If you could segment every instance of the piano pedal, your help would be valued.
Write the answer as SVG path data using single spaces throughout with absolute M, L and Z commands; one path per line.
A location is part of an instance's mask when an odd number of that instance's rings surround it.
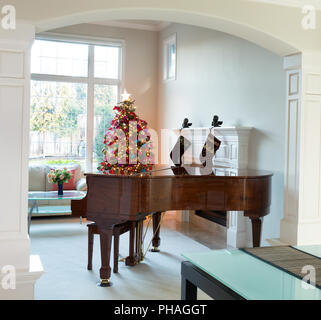
M 135 261 L 135 265 L 139 264 L 142 260 L 143 262 L 143 259 L 141 258 L 137 258 Z
M 155 247 L 149 250 L 151 252 L 160 252 L 159 248 L 157 247 Z
M 113 285 L 113 283 L 109 280 L 111 279 L 102 279 L 101 278 L 100 283 L 97 284 L 97 286 L 104 287 L 109 287 Z

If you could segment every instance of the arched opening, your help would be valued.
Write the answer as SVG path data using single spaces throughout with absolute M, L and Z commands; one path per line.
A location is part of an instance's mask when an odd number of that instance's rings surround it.
M 209 31 L 209 29 L 221 31 L 216 33 L 216 39 L 220 40 L 220 36 L 231 45 L 230 49 L 233 50 L 238 46 L 242 47 L 246 43 L 242 50 L 242 54 L 247 54 L 247 61 L 246 65 L 249 69 L 245 69 L 237 74 L 240 77 L 250 71 L 251 77 L 244 79 L 239 78 L 239 81 L 234 84 L 234 89 L 241 91 L 237 93 L 241 101 L 245 98 L 239 93 L 243 90 L 238 87 L 243 81 L 244 86 L 253 86 L 252 91 L 252 99 L 251 107 L 253 112 L 255 103 L 262 106 L 264 98 L 268 96 L 268 92 L 276 87 L 269 87 L 276 78 L 281 87 L 278 91 L 277 98 L 272 103 L 274 107 L 272 113 L 275 112 L 274 116 L 270 117 L 283 121 L 284 128 L 279 128 L 279 133 L 273 137 L 268 137 L 266 132 L 260 129 L 255 131 L 255 136 L 251 143 L 258 151 L 262 146 L 261 142 L 265 141 L 269 146 L 271 152 L 275 143 L 277 143 L 277 150 L 284 153 L 284 142 L 279 144 L 277 140 L 282 138 L 282 132 L 285 127 L 285 112 L 284 108 L 285 94 L 285 82 L 281 83 L 282 63 L 281 56 L 298 52 L 295 48 L 288 44 L 270 35 L 252 28 L 219 18 L 200 15 L 193 13 L 163 10 L 127 10 L 115 10 L 94 12 L 81 14 L 72 17 L 68 16 L 41 23 L 37 26 L 39 32 L 49 31 L 55 29 L 54 33 L 71 34 L 77 35 L 77 25 L 81 23 L 91 23 L 97 21 L 115 20 L 119 21 L 124 20 L 140 20 L 144 19 L 169 22 L 173 23 L 184 24 L 183 34 L 185 35 L 184 42 L 187 47 L 189 39 L 186 37 L 189 32 L 188 28 L 193 29 L 195 40 L 197 33 L 194 28 L 199 31 L 203 28 L 207 34 L 202 36 L 209 39 L 216 31 Z M 196 111 L 201 111 L 198 104 L 203 104 L 204 82 L 201 87 L 197 89 L 202 91 L 201 95 L 191 97 L 185 94 L 185 100 L 180 99 L 174 100 L 174 104 L 170 105 L 169 99 L 161 101 L 163 111 L 163 105 L 169 106 L 166 113 L 161 122 L 156 124 L 160 129 L 164 127 L 169 119 L 175 105 L 181 104 L 179 112 L 184 112 L 183 106 L 189 101 L 193 100 L 195 113 L 192 106 L 188 111 L 189 116 L 195 119 L 199 126 L 208 126 L 206 120 L 212 116 L 209 106 L 206 110 L 207 115 L 199 118 Z M 227 120 L 229 116 L 227 112 L 224 116 L 224 121 L 231 126 L 235 125 L 256 127 L 255 123 L 251 124 L 241 119 L 242 117 L 234 117 L 232 121 Z M 275 175 L 277 188 L 275 192 L 279 194 L 282 193 L 283 185 L 283 171 L 274 168 L 272 169 L 279 172 Z M 157 84 L 157 90 L 161 90 L 163 95 L 168 97 L 170 94 L 172 98 L 175 96 L 167 84 L 167 86 Z M 257 152 L 253 152 L 250 160 L 254 163 L 261 160 L 264 155 Z M 270 67 L 268 74 L 264 73 L 264 69 L 260 67 L 264 61 L 268 61 Z M 224 84 L 225 88 L 225 96 L 233 95 L 233 87 L 227 88 Z M 232 50 L 230 59 L 234 61 L 229 66 L 235 65 L 239 57 L 234 55 Z M 234 70 L 227 68 L 219 71 L 228 75 Z M 184 89 L 181 87 L 173 90 L 179 90 L 177 96 L 182 97 Z M 140 92 L 135 89 L 129 90 L 130 86 L 135 86 L 127 79 L 130 83 L 126 87 L 129 91 Z M 267 103 L 262 109 L 267 113 L 271 111 Z M 170 123 L 169 127 L 174 127 L 179 118 L 178 114 L 175 119 L 176 122 Z M 87 28 L 84 24 L 81 28 L 84 32 L 84 38 L 89 33 L 84 30 Z M 193 85 L 186 90 L 189 92 L 195 91 L 195 86 Z M 240 112 L 240 106 L 238 106 L 230 113 Z M 255 56 L 248 54 L 252 50 L 257 51 Z M 104 31 L 103 27 L 99 27 L 100 37 Z M 262 112 L 261 124 L 268 120 L 264 118 Z M 275 221 L 271 221 L 269 227 L 273 229 Z M 158 72 L 156 82 L 161 82 L 159 73 Z M 223 96 L 219 96 L 218 103 L 222 103 Z M 276 105 L 281 106 L 280 114 L 277 111 Z M 276 168 L 284 159 L 279 159 Z M 161 104 L 159 100 L 156 100 L 157 107 Z M 209 61 L 209 55 L 207 51 L 206 61 Z M 191 76 L 192 71 L 189 71 L 187 77 Z M 132 60 L 130 64 L 126 63 L 126 66 L 134 64 Z M 175 30 L 171 30 L 168 35 L 172 34 Z M 254 56 L 259 60 L 251 60 Z M 275 202 L 280 201 L 284 201 L 276 198 Z M 233 36 L 224 35 L 222 32 L 226 33 Z M 277 118 L 283 113 L 283 118 Z M 200 72 L 204 72 L 205 68 L 203 67 Z M 228 52 L 223 50 L 222 55 Z M 159 116 L 160 109 L 156 111 Z M 282 203 L 280 204 L 278 210 L 282 207 Z M 265 164 L 270 160 L 265 159 Z M 230 101 L 231 105 L 236 101 Z M 159 63 L 158 59 L 153 62 Z M 260 90 L 265 91 L 262 95 Z M 249 89 L 247 95 L 251 94 Z M 157 41 L 157 46 L 161 43 Z M 274 77 L 274 72 L 278 74 Z M 246 112 L 251 112 L 249 108 Z M 240 122 L 237 122 L 238 118 L 240 118 Z M 253 43 L 247 43 L 248 40 Z M 158 46 L 158 52 L 161 50 Z M 276 220 L 280 218 L 279 214 Z M 281 95 L 283 90 L 284 96 Z M 200 37 L 196 40 L 200 41 Z M 219 85 L 218 81 L 215 85 Z M 256 97 L 253 96 L 258 93 Z

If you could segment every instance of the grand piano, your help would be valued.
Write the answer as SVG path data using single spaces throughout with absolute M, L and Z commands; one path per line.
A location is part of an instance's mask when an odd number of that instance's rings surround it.
M 250 170 L 246 169 L 237 170 L 230 176 L 230 171 L 215 167 L 211 168 L 209 174 L 204 175 L 201 167 L 193 166 L 173 167 L 161 165 L 155 165 L 152 171 L 129 176 L 94 174 L 86 174 L 87 184 L 88 189 L 86 198 L 80 201 L 72 201 L 72 211 L 78 215 L 86 216 L 88 220 L 95 222 L 99 229 L 101 249 L 101 264 L 100 273 L 101 283 L 108 283 L 111 275 L 110 260 L 111 243 L 113 234 L 113 229 L 115 225 L 129 221 L 133 223 L 142 222 L 146 216 L 153 214 L 153 222 L 154 236 L 152 242 L 155 251 L 157 251 L 160 244 L 160 230 L 159 226 L 161 214 L 169 210 L 244 211 L 244 215 L 250 218 L 252 225 L 253 247 L 260 246 L 261 228 L 261 218 L 269 213 L 271 194 L 271 183 L 272 173 L 265 171 Z M 133 245 L 130 245 L 130 255 L 127 259 L 128 264 L 134 264 L 135 256 Z M 133 232 L 131 236 L 133 241 Z

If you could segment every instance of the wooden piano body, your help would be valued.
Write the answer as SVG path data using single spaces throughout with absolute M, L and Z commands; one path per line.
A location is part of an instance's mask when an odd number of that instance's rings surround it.
M 203 175 L 200 167 L 189 167 L 175 168 L 156 165 L 154 171 L 138 175 L 127 176 L 91 174 L 86 175 L 88 189 L 86 198 L 81 201 L 72 201 L 72 208 L 73 214 L 86 216 L 88 220 L 96 222 L 99 228 L 101 237 L 102 263 L 100 274 L 101 279 L 105 280 L 110 278 L 109 260 L 113 226 L 126 221 L 138 221 L 153 213 L 153 226 L 156 233 L 153 239 L 153 246 L 158 247 L 160 242 L 158 225 L 161 213 L 170 210 L 199 210 L 244 211 L 244 215 L 252 220 L 253 246 L 259 246 L 261 233 L 261 218 L 269 213 L 271 197 L 271 172 L 242 169 L 234 176 L 216 175 L 216 169 L 212 167 L 211 174 Z M 220 175 L 223 168 L 218 168 Z M 130 254 L 134 255 L 133 249 Z

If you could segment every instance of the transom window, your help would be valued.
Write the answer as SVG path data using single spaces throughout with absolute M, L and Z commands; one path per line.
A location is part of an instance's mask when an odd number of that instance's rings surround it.
M 54 160 L 70 160 L 79 162 L 86 172 L 95 171 L 97 165 L 102 159 L 102 151 L 104 135 L 113 117 L 113 107 L 117 104 L 121 90 L 122 60 L 122 43 L 96 43 L 79 41 L 50 39 L 37 39 L 32 47 L 31 66 L 31 99 L 30 136 L 30 161 L 37 162 L 50 162 Z

